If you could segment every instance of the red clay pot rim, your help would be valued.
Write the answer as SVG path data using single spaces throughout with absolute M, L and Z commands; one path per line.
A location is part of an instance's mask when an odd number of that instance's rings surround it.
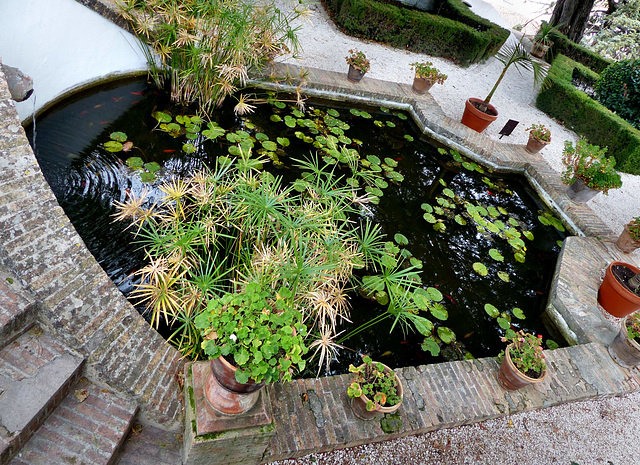
M 505 350 L 505 360 L 507 364 L 515 370 L 517 376 L 526 381 L 530 383 L 537 383 L 541 382 L 546 378 L 547 374 L 547 367 L 545 366 L 541 376 L 537 378 L 532 378 L 526 375 L 519 370 L 512 361 L 510 354 L 510 349 L 515 343 L 510 343 Z
M 637 301 L 640 306 L 640 296 L 631 292 L 622 285 L 615 276 L 612 271 L 612 267 L 615 265 L 620 265 L 628 268 L 632 270 L 636 275 L 640 270 L 640 269 L 628 263 L 619 261 L 613 261 L 607 268 L 606 272 L 610 274 L 613 279 L 612 281 L 617 290 L 621 290 L 620 293 L 626 296 L 628 296 L 632 299 Z
M 492 110 L 496 115 L 490 115 L 479 110 L 471 103 L 484 103 L 484 99 L 474 98 L 469 98 L 465 103 L 466 108 L 475 116 L 485 121 L 490 121 L 492 122 L 496 120 L 498 116 L 498 112 L 496 108 L 491 104 L 487 104 L 488 108 Z

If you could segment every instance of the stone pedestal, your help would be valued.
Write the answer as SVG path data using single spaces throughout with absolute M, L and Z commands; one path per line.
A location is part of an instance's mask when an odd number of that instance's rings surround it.
M 244 465 L 259 464 L 274 433 L 270 399 L 265 389 L 261 389 L 259 399 L 249 411 L 240 415 L 228 416 L 215 411 L 208 403 L 204 391 L 205 381 L 210 372 L 209 362 L 196 362 L 185 366 L 185 406 L 184 465 L 208 465 L 218 463 L 228 465 Z

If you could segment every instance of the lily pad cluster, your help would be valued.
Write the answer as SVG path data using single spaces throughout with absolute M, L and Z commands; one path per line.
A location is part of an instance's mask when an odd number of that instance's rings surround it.
M 510 310 L 500 311 L 495 305 L 488 303 L 483 306 L 485 311 L 485 312 L 491 317 L 496 319 L 499 326 L 506 331 L 505 337 L 514 337 L 515 331 L 511 327 L 513 317 L 522 320 L 526 319 L 524 312 L 520 308 L 516 307 Z
M 150 183 L 155 181 L 157 178 L 157 174 L 161 167 L 158 163 L 154 162 L 145 163 L 143 159 L 137 156 L 133 156 L 126 159 L 125 164 L 132 170 L 140 175 L 140 179 L 144 182 Z M 110 140 L 104 143 L 103 147 L 109 152 L 116 153 L 121 151 L 128 152 L 135 147 L 132 141 L 128 141 L 128 136 L 122 132 L 114 132 L 110 134 Z

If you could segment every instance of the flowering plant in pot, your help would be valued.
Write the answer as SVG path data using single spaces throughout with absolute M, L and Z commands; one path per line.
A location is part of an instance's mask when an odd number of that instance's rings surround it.
M 550 143 L 551 139 L 550 131 L 547 127 L 542 124 L 532 124 L 529 128 L 525 129 L 529 132 L 529 138 L 528 142 L 526 146 L 526 150 L 531 153 L 537 153 L 543 148 Z
M 411 64 L 413 70 L 415 67 L 415 75 L 412 87 L 413 91 L 418 94 L 423 94 L 431 88 L 435 83 L 442 84 L 449 77 L 442 73 L 430 62 L 415 62 Z
M 622 262 L 614 261 L 607 268 L 602 282 L 599 289 L 597 301 L 608 313 L 618 318 L 622 318 L 640 309 L 640 269 L 630 264 Z
M 522 44 L 523 37 L 515 44 L 506 42 L 495 56 L 504 66 L 495 84 L 487 96 L 484 100 L 473 98 L 468 99 L 465 105 L 465 110 L 461 122 L 465 125 L 478 132 L 482 132 L 490 124 L 497 119 L 498 113 L 494 106 L 489 103 L 495 92 L 502 81 L 508 69 L 513 65 L 521 71 L 525 70 L 533 72 L 534 78 L 534 86 L 543 82 L 548 70 L 548 65 L 540 62 L 536 60 L 530 55 Z
M 350 49 L 349 54 L 345 57 L 347 64 L 349 64 L 348 80 L 352 82 L 359 82 L 366 73 L 370 68 L 370 61 L 366 57 L 365 53 L 356 49 Z
M 623 230 L 616 242 L 616 247 L 624 253 L 631 253 L 640 247 L 640 216 L 635 218 L 624 226 Z
M 622 322 L 618 333 L 607 349 L 614 360 L 621 365 L 632 366 L 636 366 L 640 365 L 640 315 L 633 313 L 625 318 Z
M 569 197 L 576 201 L 586 201 L 600 192 L 607 194 L 608 190 L 622 187 L 622 182 L 619 174 L 614 168 L 616 160 L 612 157 L 606 158 L 607 147 L 603 148 L 587 143 L 586 139 L 582 138 L 574 146 L 571 141 L 565 141 L 565 147 L 563 153 L 563 163 L 566 168 L 562 176 L 562 180 L 571 187 L 568 192 Z M 591 192 L 585 189 L 590 188 Z
M 363 364 L 357 367 L 350 365 L 349 371 L 355 375 L 347 390 L 347 394 L 352 400 L 351 405 L 354 412 L 359 418 L 367 420 L 375 418 L 376 413 L 392 413 L 398 410 L 403 400 L 403 388 L 400 380 L 393 370 L 381 363 L 372 361 L 371 357 L 365 356 L 363 360 Z
M 547 371 L 545 356 L 543 352 L 541 335 L 535 336 L 529 333 L 522 331 L 517 332 L 510 330 L 506 336 L 501 338 L 503 342 L 509 343 L 505 351 L 498 356 L 502 360 L 498 376 L 498 381 L 501 387 L 507 390 L 516 390 L 531 384 L 539 383 L 545 379 Z

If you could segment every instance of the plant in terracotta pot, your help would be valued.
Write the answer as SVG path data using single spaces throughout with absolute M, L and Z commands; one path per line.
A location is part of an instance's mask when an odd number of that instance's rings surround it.
M 363 52 L 356 49 L 349 50 L 349 54 L 345 58 L 348 65 L 349 63 L 349 69 L 347 77 L 349 81 L 355 83 L 359 82 L 370 68 L 370 61 L 365 57 L 367 56 Z
M 621 188 L 622 182 L 619 174 L 614 168 L 616 160 L 612 157 L 606 157 L 607 148 L 603 148 L 587 143 L 586 139 L 582 138 L 574 145 L 569 141 L 565 141 L 565 147 L 563 153 L 563 163 L 566 168 L 562 176 L 562 181 L 569 185 L 568 196 L 576 202 L 585 202 L 600 192 L 607 194 L 610 189 Z
M 618 363 L 625 366 L 636 366 L 640 365 L 640 315 L 633 313 L 625 318 L 622 322 L 618 333 L 609 346 L 608 350 L 613 359 Z
M 618 318 L 622 318 L 640 309 L 640 270 L 633 265 L 622 262 L 614 261 L 607 267 L 603 281 L 599 289 L 598 296 L 598 303 L 610 314 Z
M 535 336 L 522 330 L 518 332 L 508 330 L 507 334 L 501 341 L 509 343 L 504 352 L 499 355 L 499 359 L 502 359 L 500 368 L 497 379 L 501 387 L 507 390 L 516 390 L 529 385 L 542 382 L 546 378 L 547 368 L 542 346 L 542 335 Z
M 526 150 L 531 153 L 537 153 L 543 148 L 550 143 L 551 139 L 550 131 L 547 127 L 542 124 L 532 124 L 529 128 L 525 129 L 529 132 L 529 138 L 528 142 L 526 146 Z
M 534 78 L 534 86 L 542 82 L 546 76 L 549 66 L 535 59 L 530 55 L 522 44 L 523 37 L 515 44 L 506 42 L 495 56 L 504 66 L 495 84 L 485 99 L 471 98 L 467 100 L 461 123 L 478 132 L 482 132 L 489 124 L 497 119 L 498 113 L 495 107 L 489 103 L 498 87 L 502 81 L 508 69 L 513 65 L 520 71 L 525 70 L 533 72 Z
M 640 216 L 635 218 L 627 224 L 625 225 L 623 230 L 616 242 L 616 245 L 618 249 L 627 254 L 632 252 L 639 248 L 640 248 Z
M 209 388 L 204 390 L 213 408 L 227 414 L 241 413 L 250 408 L 257 399 L 257 393 L 249 401 L 243 394 L 249 395 L 258 390 L 266 383 L 271 383 L 279 380 L 290 381 L 295 370 L 303 370 L 307 362 L 302 358 L 308 350 L 305 344 L 307 329 L 302 316 L 293 303 L 291 290 L 283 287 L 277 290 L 250 281 L 241 292 L 230 292 L 208 301 L 207 308 L 195 318 L 195 326 L 202 332 L 204 353 L 211 359 L 212 376 L 206 381 Z M 219 388 L 238 394 L 236 402 L 229 402 L 230 394 Z
M 533 47 L 531 53 L 535 57 L 543 59 L 545 56 L 548 50 L 553 44 L 552 38 L 554 34 L 562 24 L 557 25 L 553 26 L 547 22 L 543 21 L 539 29 L 534 37 L 534 42 Z
M 398 410 L 403 400 L 403 388 L 400 380 L 393 370 L 379 362 L 374 362 L 369 356 L 364 356 L 362 365 L 355 367 L 350 364 L 349 371 L 355 375 L 347 390 L 348 396 L 352 399 L 351 405 L 355 415 L 364 420 L 369 420 L 375 418 L 377 413 L 392 413 Z
M 411 64 L 413 70 L 415 67 L 415 75 L 412 87 L 413 92 L 417 94 L 423 94 L 429 90 L 435 83 L 442 84 L 449 77 L 442 73 L 436 68 L 435 68 L 431 62 L 415 62 Z

